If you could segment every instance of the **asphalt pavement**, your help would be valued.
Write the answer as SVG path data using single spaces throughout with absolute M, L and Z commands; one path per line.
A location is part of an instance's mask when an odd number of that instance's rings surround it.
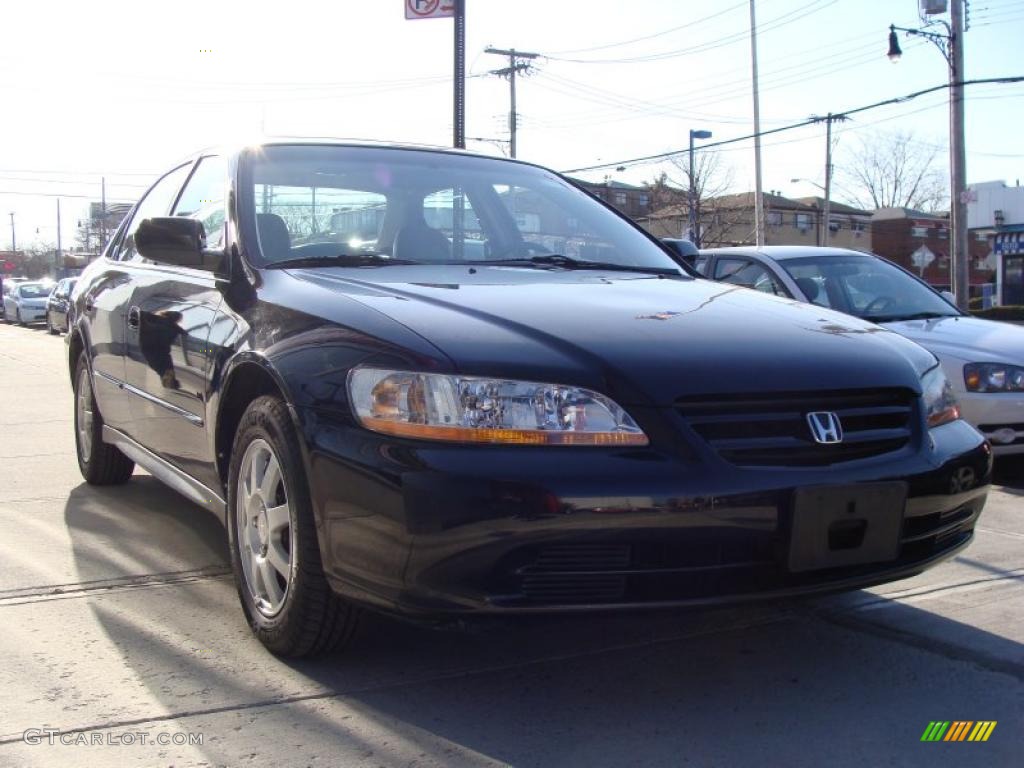
M 82 481 L 74 456 L 71 394 L 62 340 L 41 329 L 0 325 L 0 756 L 0 766 L 684 766 L 1019 766 L 1024 748 L 1024 461 L 1002 461 L 973 545 L 957 557 L 919 577 L 873 589 L 813 600 L 696 611 L 550 619 L 477 627 L 467 632 L 424 628 L 376 616 L 368 618 L 345 654 L 293 663 L 273 658 L 249 635 L 227 567 L 226 536 L 215 519 L 141 471 L 123 488 L 91 488 Z M 997 721 L 987 742 L 921 742 L 927 724 L 933 721 Z

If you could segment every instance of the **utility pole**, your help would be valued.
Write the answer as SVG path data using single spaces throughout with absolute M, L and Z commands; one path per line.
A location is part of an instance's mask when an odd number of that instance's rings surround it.
M 752 67 L 752 81 L 755 159 L 755 236 L 756 244 L 759 248 L 765 244 L 765 218 L 762 188 L 761 151 L 760 132 L 759 97 L 756 33 L 755 0 L 750 0 L 749 4 L 750 14 L 750 32 Z
M 454 54 L 453 81 L 454 85 L 453 102 L 453 147 L 461 149 L 465 149 L 465 0 L 454 0 Z
M 10 212 L 9 214 L 11 226 L 11 249 L 12 253 L 16 252 L 16 241 L 15 224 L 14 220 L 15 212 Z
M 56 258 L 57 265 L 63 266 L 62 255 L 61 223 L 61 215 L 60 198 L 57 198 L 56 202 L 57 224 L 57 231 Z
M 950 155 L 952 183 L 951 198 L 951 225 L 953 238 L 952 263 L 954 268 L 953 281 L 953 290 L 958 308 L 965 311 L 969 308 L 970 267 L 966 178 L 964 99 L 963 95 L 964 63 L 963 41 L 964 31 L 963 0 L 951 0 L 951 27 L 949 39 L 950 125 Z
M 517 72 L 527 73 L 531 67 L 529 61 L 537 58 L 540 54 L 527 52 L 520 52 L 513 49 L 498 49 L 490 47 L 485 49 L 485 53 L 508 56 L 509 60 L 509 66 L 498 70 L 492 70 L 490 74 L 508 78 L 510 85 L 510 109 L 508 122 L 510 135 L 510 157 L 517 158 L 517 123 L 516 100 L 516 76 Z
M 100 248 L 101 252 L 105 248 L 107 240 L 106 230 L 107 218 L 105 187 L 105 177 L 101 177 L 101 219 L 100 223 L 101 231 L 101 239 Z
M 849 118 L 844 114 L 834 114 L 830 112 L 824 117 L 812 116 L 811 120 L 817 123 L 826 122 L 826 151 L 825 174 L 824 197 L 822 209 L 822 220 L 820 224 L 820 241 L 823 246 L 828 246 L 830 237 L 830 202 L 832 173 L 833 169 L 831 160 L 832 150 L 832 123 L 844 121 Z

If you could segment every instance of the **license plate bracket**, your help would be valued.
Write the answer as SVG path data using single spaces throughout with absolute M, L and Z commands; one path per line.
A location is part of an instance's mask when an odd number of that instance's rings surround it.
M 898 556 L 907 492 L 906 482 L 893 482 L 813 486 L 796 489 L 794 493 L 788 564 L 789 571 L 798 572 L 895 560 Z

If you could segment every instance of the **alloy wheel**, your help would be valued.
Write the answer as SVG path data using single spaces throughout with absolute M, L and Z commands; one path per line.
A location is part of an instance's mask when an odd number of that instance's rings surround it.
M 249 444 L 242 458 L 238 479 L 235 509 L 236 543 L 246 587 L 256 607 L 265 617 L 272 617 L 282 610 L 293 577 L 296 554 L 295 542 L 291 522 L 291 512 L 280 461 L 268 442 L 258 438 Z
M 82 365 L 79 372 L 76 403 L 78 448 L 82 459 L 86 464 L 90 460 L 92 451 L 92 435 L 94 414 L 93 408 L 90 376 L 88 366 Z

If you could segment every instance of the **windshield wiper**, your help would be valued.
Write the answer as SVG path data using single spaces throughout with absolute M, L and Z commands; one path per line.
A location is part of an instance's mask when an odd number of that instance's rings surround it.
M 884 322 L 910 321 L 912 320 L 931 319 L 945 317 L 955 317 L 960 316 L 955 314 L 942 313 L 931 311 L 924 311 L 903 315 L 894 315 L 864 316 L 864 319 L 877 323 Z
M 340 254 L 325 256 L 306 256 L 290 258 L 276 261 L 266 265 L 266 268 L 293 268 L 335 266 L 352 266 L 356 267 L 369 266 L 408 265 L 422 263 L 410 260 L 392 258 L 382 254 L 368 253 L 364 254 Z
M 571 258 L 560 254 L 544 254 L 530 257 L 518 258 L 483 260 L 462 263 L 471 263 L 476 265 L 499 266 L 531 266 L 543 268 L 561 268 L 569 270 L 592 270 L 630 272 L 672 276 L 679 276 L 683 273 L 676 269 L 650 266 L 628 265 Z

